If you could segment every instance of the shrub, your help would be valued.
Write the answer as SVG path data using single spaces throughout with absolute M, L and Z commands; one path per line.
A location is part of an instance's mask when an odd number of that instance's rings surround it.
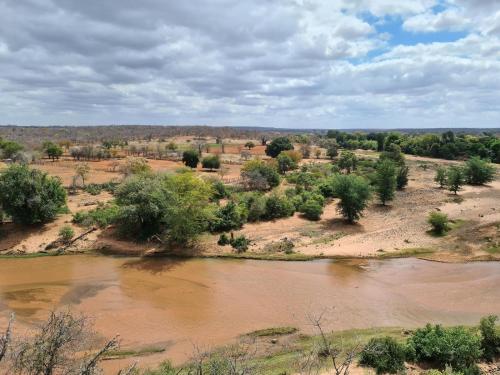
M 119 209 L 116 205 L 112 204 L 107 204 L 96 208 L 89 211 L 82 211 L 76 212 L 73 216 L 73 222 L 81 225 L 87 227 L 96 226 L 102 228 L 104 228 L 112 224 L 116 221 L 119 214 Z
M 98 195 L 102 192 L 102 188 L 100 185 L 96 184 L 89 184 L 85 186 L 84 191 L 92 195 Z
M 286 172 L 297 168 L 297 163 L 288 155 L 283 152 L 278 155 L 277 160 L 278 169 L 281 174 L 287 173 Z
M 264 218 L 266 213 L 266 202 L 267 200 L 265 196 L 259 194 L 255 194 L 248 198 L 246 203 L 248 210 L 248 221 L 253 222 L 258 221 Z
M 214 155 L 212 156 L 208 156 L 202 159 L 202 166 L 203 168 L 212 170 L 215 169 L 219 169 L 221 164 L 220 159 L 218 155 Z
M 58 178 L 49 176 L 44 172 L 37 169 L 31 169 L 27 166 L 23 165 L 11 165 L 0 174 L 0 205 L 5 213 L 9 215 L 15 223 L 29 224 L 44 223 L 53 220 L 57 215 L 66 205 L 66 192 Z
M 358 160 L 356 156 L 353 152 L 349 151 L 343 151 L 340 156 L 339 160 L 338 161 L 338 167 L 342 170 L 346 170 L 347 174 L 351 174 L 351 171 L 355 170 L 357 166 Z
M 497 332 L 495 324 L 499 317 L 491 315 L 492 316 L 483 317 L 480 321 L 480 330 L 482 338 L 481 341 L 481 347 L 483 351 L 483 357 L 488 361 L 492 361 L 500 352 L 500 336 Z
M 241 228 L 246 221 L 247 215 L 246 207 L 242 205 L 237 205 L 235 202 L 231 201 L 224 206 L 217 209 L 212 220 L 209 225 L 211 231 L 216 232 L 227 231 Z
M 245 185 L 247 189 L 264 191 L 275 187 L 280 184 L 281 179 L 275 167 L 261 160 L 252 160 L 245 163 L 242 168 L 241 173 Z
M 124 164 L 120 168 L 121 173 L 127 176 L 138 174 L 146 174 L 151 172 L 151 168 L 145 158 L 137 157 L 126 157 Z
M 448 190 L 454 192 L 454 194 L 458 194 L 457 193 L 461 188 L 464 183 L 464 175 L 462 169 L 459 167 L 453 166 L 448 169 L 446 177 L 447 184 Z
M 341 200 L 338 204 L 339 210 L 346 219 L 351 223 L 359 219 L 363 211 L 366 207 L 371 194 L 369 185 L 364 178 L 352 175 L 338 175 L 333 179 L 332 184 L 334 195 Z
M 376 370 L 377 374 L 389 373 L 392 374 L 397 373 L 404 370 L 405 352 L 405 347 L 397 342 L 394 338 L 388 337 L 383 337 L 379 338 L 372 338 L 363 349 L 360 355 L 360 364 L 366 366 L 372 367 Z
M 68 243 L 74 236 L 74 230 L 68 225 L 64 225 L 59 231 L 59 237 L 64 243 Z
M 448 230 L 449 228 L 449 220 L 447 215 L 443 213 L 439 212 L 431 212 L 428 218 L 428 222 L 432 227 L 433 232 L 437 234 L 442 234 Z
M 323 206 L 315 199 L 311 198 L 306 201 L 300 208 L 300 212 L 309 220 L 313 220 L 314 221 L 319 220 L 321 216 L 323 213 Z
M 188 167 L 192 168 L 196 168 L 199 162 L 199 154 L 196 150 L 192 149 L 183 152 L 182 162 Z
M 481 185 L 490 182 L 494 180 L 495 172 L 495 168 L 488 162 L 477 157 L 471 157 L 466 163 L 464 172 L 467 183 L 475 185 Z
M 289 150 L 293 150 L 294 148 L 292 144 L 288 138 L 286 137 L 277 137 L 279 138 L 275 138 L 272 142 L 268 144 L 265 151 L 266 155 L 271 156 L 269 157 L 275 158 L 283 151 Z
M 236 237 L 230 241 L 231 246 L 239 253 L 247 251 L 250 243 L 250 241 L 243 235 Z
M 404 189 L 408 184 L 409 178 L 408 179 L 409 171 L 409 167 L 405 165 L 398 167 L 396 178 L 397 182 L 397 189 L 400 190 Z
M 264 217 L 269 220 L 286 217 L 292 216 L 295 211 L 295 207 L 285 196 L 281 196 L 276 194 L 273 194 L 267 198 L 266 203 L 266 211 Z
M 437 184 L 438 183 L 440 188 L 442 188 L 446 186 L 447 184 L 447 172 L 445 168 L 443 167 L 438 167 L 436 170 L 436 174 L 434 180 Z
M 222 233 L 219 237 L 217 244 L 220 246 L 225 246 L 229 244 L 230 244 L 230 240 L 226 234 L 224 233 Z
M 429 324 L 424 328 L 417 329 L 414 333 L 408 340 L 408 348 L 407 352 L 415 361 L 433 363 L 442 368 L 450 364 L 454 369 L 462 371 L 469 369 L 474 366 L 477 360 L 482 356 L 481 343 L 480 337 L 461 327 L 444 328 L 439 325 L 433 326 Z
M 230 193 L 227 187 L 223 182 L 219 180 L 215 180 L 212 184 L 213 188 L 213 198 L 217 200 L 223 199 L 229 197 Z
M 387 160 L 382 160 L 377 164 L 376 177 L 376 190 L 380 200 L 383 205 L 385 205 L 387 201 L 393 200 L 396 188 L 397 181 L 396 178 L 396 171 L 395 166 L 393 161 Z

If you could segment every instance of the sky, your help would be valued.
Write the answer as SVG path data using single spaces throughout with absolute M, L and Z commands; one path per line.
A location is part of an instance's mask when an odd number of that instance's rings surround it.
M 434 127 L 500 127 L 500 0 L 139 0 L 0 0 L 0 124 L 41 125 L 154 124 L 242 126 L 267 126 L 293 128 L 411 128 Z

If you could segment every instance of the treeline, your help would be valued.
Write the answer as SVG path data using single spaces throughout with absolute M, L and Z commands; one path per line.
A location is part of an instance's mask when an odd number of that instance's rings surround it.
M 470 157 L 477 156 L 481 158 L 488 159 L 496 163 L 500 163 L 500 139 L 496 134 L 487 132 L 473 135 L 461 132 L 457 134 L 450 130 L 440 134 L 429 133 L 419 134 L 410 134 L 394 132 L 349 133 L 331 130 L 326 133 L 326 138 L 335 140 L 340 147 L 350 149 L 371 149 L 379 151 L 383 151 L 391 145 L 394 144 L 398 145 L 405 154 L 447 159 L 451 160 L 458 159 L 466 159 Z

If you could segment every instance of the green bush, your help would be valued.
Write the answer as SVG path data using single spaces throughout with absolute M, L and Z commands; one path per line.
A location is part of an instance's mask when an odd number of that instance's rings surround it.
M 449 228 L 449 220 L 447 215 L 443 213 L 439 212 L 431 212 L 428 218 L 428 222 L 432 227 L 433 232 L 437 234 L 442 234 L 448 230 Z
M 300 208 L 300 212 L 309 220 L 311 220 L 315 221 L 320 219 L 322 214 L 323 214 L 323 206 L 316 200 L 311 198 L 306 201 Z
M 277 160 L 278 169 L 281 174 L 285 174 L 286 172 L 297 168 L 297 165 L 295 161 L 288 155 L 284 153 L 280 153 L 277 157 L 276 162 Z
M 219 169 L 221 164 L 220 159 L 218 155 L 211 155 L 213 156 L 208 156 L 202 159 L 202 166 L 203 168 L 212 170 L 215 169 Z
M 292 216 L 295 212 L 295 208 L 291 201 L 285 196 L 280 195 L 276 194 L 272 194 L 267 198 L 266 203 L 266 211 L 264 217 L 265 219 L 270 220 L 286 217 Z
M 394 162 L 390 160 L 386 159 L 380 161 L 377 166 L 376 173 L 376 191 L 382 204 L 385 205 L 389 201 L 393 200 L 395 192 L 397 185 L 396 172 L 396 168 Z
M 212 184 L 214 193 L 213 194 L 213 199 L 218 200 L 226 198 L 230 196 L 230 193 L 228 188 L 223 182 L 219 180 L 215 180 Z
M 53 220 L 66 206 L 66 192 L 61 183 L 60 178 L 50 177 L 46 173 L 36 169 L 31 169 L 25 165 L 21 165 L 13 164 L 1 172 L 0 177 L 0 205 L 5 213 L 9 215 L 15 223 L 30 224 L 44 223 Z
M 114 223 L 117 219 L 120 212 L 118 206 L 111 204 L 107 204 L 98 207 L 89 211 L 82 211 L 76 212 L 73 216 L 73 222 L 81 225 L 87 227 L 96 226 L 102 228 L 104 228 Z
M 260 194 L 254 194 L 247 200 L 246 204 L 248 208 L 248 222 L 254 222 L 262 220 L 266 214 L 266 206 L 267 198 Z
M 491 315 L 491 316 L 483 317 L 480 321 L 480 330 L 482 338 L 481 343 L 481 347 L 483 351 L 484 360 L 491 361 L 500 353 L 500 336 L 497 332 L 495 324 L 499 317 Z
M 397 189 L 400 190 L 404 189 L 408 184 L 409 178 L 409 167 L 405 165 L 398 167 L 396 178 L 397 182 Z
M 429 324 L 425 328 L 417 329 L 408 340 L 408 346 L 407 355 L 416 361 L 430 363 L 442 368 L 448 365 L 452 366 L 454 369 L 462 371 L 466 370 L 470 371 L 481 357 L 483 353 L 481 346 L 481 340 L 479 336 L 472 333 L 463 327 L 458 327 L 444 328 L 439 325 L 433 326 Z
M 405 359 L 405 347 L 397 342 L 394 338 L 388 337 L 383 337 L 379 338 L 372 338 L 363 349 L 360 355 L 360 365 L 372 367 L 376 370 L 377 374 L 389 373 L 392 374 L 397 373 L 405 369 L 404 363 Z
M 219 232 L 228 231 L 241 228 L 246 221 L 248 215 L 246 207 L 243 205 L 237 205 L 235 202 L 231 201 L 224 206 L 217 209 L 209 225 L 210 230 L 213 232 Z
M 68 243 L 74 236 L 74 230 L 68 225 L 64 225 L 66 226 L 61 227 L 59 231 L 59 237 L 64 243 Z
M 92 195 L 98 195 L 102 192 L 102 188 L 100 185 L 96 184 L 89 184 L 85 186 L 84 191 Z
M 250 243 L 250 240 L 248 239 L 243 235 L 236 237 L 230 241 L 231 246 L 239 253 L 247 251 Z
M 183 152 L 182 162 L 188 167 L 192 168 L 196 168 L 199 162 L 199 154 L 196 150 L 192 149 Z
M 220 246 L 225 246 L 229 244 L 230 244 L 230 240 L 226 234 L 224 233 L 222 233 L 219 237 L 217 244 Z
M 464 183 L 464 174 L 462 168 L 456 166 L 452 166 L 447 170 L 446 179 L 447 186 L 449 191 L 453 192 L 455 195 L 460 190 Z
M 495 176 L 495 168 L 488 162 L 477 157 L 472 157 L 466 162 L 464 170 L 465 178 L 468 183 L 474 185 L 482 185 L 489 182 L 493 181 Z
M 241 176 L 243 179 L 247 189 L 263 191 L 273 188 L 279 185 L 281 181 L 281 177 L 275 167 L 270 163 L 265 162 L 261 160 L 251 160 L 244 164 L 241 171 Z
M 447 184 L 447 172 L 445 168 L 443 167 L 438 167 L 436 170 L 436 174 L 434 180 L 439 186 L 441 188 L 445 187 Z

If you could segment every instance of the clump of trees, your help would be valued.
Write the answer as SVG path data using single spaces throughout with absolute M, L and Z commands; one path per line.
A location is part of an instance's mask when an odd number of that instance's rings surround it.
M 0 174 L 0 205 L 5 213 L 11 217 L 14 222 L 24 224 L 34 224 L 45 223 L 54 219 L 66 206 L 66 192 L 61 183 L 59 178 L 49 176 L 44 172 L 37 169 L 31 169 L 27 166 L 14 164 L 3 170 Z
M 473 157 L 466 161 L 465 165 L 464 170 L 465 179 L 468 184 L 475 185 L 481 185 L 485 184 L 494 180 L 495 174 L 495 168 L 488 162 L 477 157 Z
M 14 141 L 9 140 L 5 140 L 0 137 L 0 147 L 1 157 L 5 159 L 14 159 L 17 153 L 18 153 L 23 150 L 24 147 L 20 144 Z
M 242 177 L 244 186 L 249 190 L 256 190 L 263 191 L 271 189 L 278 186 L 280 184 L 281 180 L 276 168 L 270 163 L 257 159 L 248 161 L 244 164 L 241 170 L 241 177 Z
M 361 217 L 362 213 L 366 207 L 371 196 L 371 190 L 368 182 L 363 177 L 352 175 L 337 175 L 332 180 L 332 187 L 333 195 L 339 199 L 338 208 L 342 215 L 346 218 L 349 223 L 353 223 Z
M 43 150 L 47 156 L 49 158 L 53 160 L 54 161 L 59 159 L 63 154 L 63 150 L 61 146 L 55 143 L 50 141 L 45 141 L 42 146 Z
M 288 137 L 280 137 L 273 139 L 266 147 L 265 154 L 273 158 L 275 158 L 283 151 L 292 150 L 294 149 L 293 145 Z

